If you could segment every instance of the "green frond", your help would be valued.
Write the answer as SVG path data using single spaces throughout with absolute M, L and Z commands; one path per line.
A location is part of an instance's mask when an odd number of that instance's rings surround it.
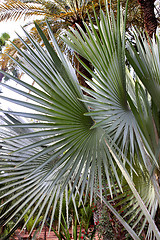
M 101 175 L 102 168 L 104 168 L 109 187 L 114 184 L 114 174 L 120 189 L 121 187 L 119 176 L 112 158 L 103 138 L 104 132 L 101 128 L 97 128 L 91 129 L 94 123 L 92 117 L 83 115 L 90 110 L 86 103 L 79 100 L 84 98 L 77 79 L 76 74 L 70 63 L 61 52 L 53 36 L 52 29 L 48 26 L 55 50 L 52 47 L 38 25 L 36 25 L 38 31 L 46 47 L 46 51 L 32 38 L 26 33 L 35 50 L 33 50 L 22 38 L 21 40 L 26 47 L 27 51 L 23 51 L 15 46 L 21 57 L 21 64 L 13 59 L 40 87 L 40 90 L 12 76 L 10 78 L 26 88 L 30 93 L 25 92 L 2 84 L 23 96 L 33 100 L 29 103 L 0 96 L 1 98 L 29 108 L 34 110 L 34 113 L 30 113 L 9 111 L 3 111 L 4 114 L 9 114 L 13 116 L 20 116 L 30 118 L 40 122 L 35 125 L 36 129 L 28 133 L 16 134 L 11 130 L 12 126 L 9 126 L 9 132 L 5 130 L 0 133 L 3 139 L 1 160 L 4 161 L 2 168 L 5 172 L 3 177 L 7 176 L 0 184 L 7 183 L 6 189 L 8 193 L 2 194 L 1 199 L 14 193 L 2 206 L 17 198 L 19 199 L 8 209 L 7 214 L 12 211 L 13 207 L 18 209 L 10 216 L 10 220 L 13 217 L 27 205 L 28 205 L 19 220 L 27 213 L 28 209 L 34 206 L 33 211 L 30 215 L 31 218 L 38 206 L 41 205 L 39 216 L 49 201 L 51 206 L 53 201 L 53 217 L 58 200 L 60 200 L 67 186 L 71 193 L 72 201 L 74 200 L 74 193 L 79 195 L 79 202 L 81 202 L 85 191 L 87 197 L 89 190 L 91 193 L 91 202 L 97 191 L 98 185 L 102 187 L 103 178 Z M 51 124 L 51 129 L 40 128 L 39 123 L 44 124 Z M 13 124 L 13 131 L 18 128 L 20 124 L 15 127 Z M 12 158 L 12 162 L 7 160 Z M 32 124 L 28 124 L 30 125 L 32 130 Z M 12 186 L 14 180 L 14 188 Z M 111 194 L 113 190 L 110 188 Z
M 92 76 L 92 80 L 86 78 L 90 87 L 95 91 L 83 89 L 93 97 L 86 97 L 85 102 L 89 105 L 92 110 L 88 113 L 86 113 L 86 116 L 91 116 L 95 119 L 95 124 L 93 127 L 101 126 L 118 145 L 124 154 L 130 153 L 130 160 L 132 162 L 137 149 L 146 165 L 146 160 L 144 148 L 142 142 L 140 141 L 142 132 L 141 132 L 139 124 L 136 120 L 140 120 L 143 125 L 148 128 L 147 124 L 145 125 L 143 119 L 136 119 L 136 115 L 127 98 L 132 91 L 132 100 L 136 107 L 137 103 L 135 89 L 135 85 L 133 79 L 131 85 L 131 77 L 128 76 L 128 70 L 126 73 L 125 60 L 125 26 L 123 26 L 123 22 L 119 20 L 121 24 L 114 24 L 115 20 L 111 12 L 112 17 L 110 18 L 104 15 L 103 11 L 100 12 L 100 22 L 95 13 L 95 16 L 97 25 L 96 27 L 90 19 L 90 28 L 84 23 L 86 30 L 86 34 L 78 25 L 79 31 L 73 29 L 69 32 L 67 32 L 67 37 L 63 37 L 64 41 L 79 54 L 91 62 L 94 68 L 94 72 L 90 69 L 80 60 L 82 65 L 89 71 Z M 147 146 L 148 151 L 152 152 L 152 145 Z M 150 123 L 152 127 L 151 132 L 153 129 L 153 124 Z M 157 164 L 155 157 L 153 161 Z M 140 115 L 139 111 L 137 115 Z M 120 19 L 122 19 L 121 15 Z
M 133 196 L 132 192 L 127 183 L 128 182 L 124 182 L 124 193 L 119 195 L 113 200 L 117 200 L 118 204 L 114 206 L 116 207 L 121 206 L 120 214 L 121 214 L 128 224 L 130 224 L 135 231 L 140 236 L 145 227 L 146 230 L 146 225 L 148 224 L 146 219 L 144 216 L 143 212 L 139 205 L 135 196 Z M 133 174 L 133 181 L 138 192 L 141 198 L 141 200 L 147 208 L 153 219 L 155 218 L 155 216 L 158 206 L 158 200 L 156 196 L 155 190 L 154 188 L 148 172 L 145 166 L 137 165 L 135 167 L 137 174 Z M 149 237 L 151 233 L 150 230 L 150 226 L 148 225 L 148 239 L 152 239 Z M 142 171 L 143 168 L 143 173 Z
M 157 107 L 160 108 L 160 103 L 159 98 L 156 97 L 159 96 L 160 92 L 160 79 L 159 62 L 160 40 L 158 34 L 156 38 L 157 39 L 150 40 L 150 45 L 148 42 L 149 41 L 146 37 L 145 34 L 142 34 L 134 29 L 134 36 L 136 41 L 136 45 L 138 50 L 138 53 L 136 52 L 131 43 L 128 42 L 127 47 L 128 52 L 127 55 L 128 59 L 130 63 L 134 68 L 136 72 L 136 73 L 141 80 L 147 90 L 148 91 Z M 152 81 L 149 80 L 152 79 Z

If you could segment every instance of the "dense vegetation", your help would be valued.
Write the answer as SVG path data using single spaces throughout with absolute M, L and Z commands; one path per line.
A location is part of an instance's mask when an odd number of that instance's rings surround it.
M 0 72 L 25 88 L 27 90 L 22 90 L 12 87 L 6 83 L 0 84 L 28 99 L 31 101 L 17 100 L 1 95 L 0 98 L 27 108 L 27 111 L 0 111 L 4 114 L 1 118 L 1 153 L 0 157 L 1 177 L 1 224 L 7 223 L 16 218 L 15 227 L 29 214 L 23 228 L 32 219 L 32 231 L 43 214 L 43 219 L 40 230 L 44 225 L 48 216 L 51 230 L 55 213 L 58 207 L 59 217 L 58 223 L 59 228 L 64 205 L 66 214 L 66 224 L 69 224 L 69 203 L 73 204 L 76 218 L 79 219 L 78 206 L 82 207 L 88 200 L 90 205 L 99 205 L 101 200 L 106 212 L 106 222 L 111 215 L 107 213 L 106 206 L 115 217 L 111 219 L 115 223 L 118 219 L 133 239 L 141 239 L 142 235 L 147 239 L 160 239 L 159 224 L 156 217 L 160 201 L 159 188 L 159 175 L 160 97 L 160 71 L 159 67 L 160 45 L 159 35 L 154 35 L 152 40 L 148 35 L 133 28 L 132 32 L 134 40 L 126 34 L 127 10 L 125 14 L 118 1 L 116 20 L 113 10 L 106 3 L 105 10 L 100 9 L 98 15 L 93 7 L 94 18 L 88 13 L 88 22 L 66 31 L 62 38 L 65 43 L 77 53 L 77 57 L 81 64 L 89 73 L 91 78 L 84 76 L 89 87 L 85 88 L 79 85 L 78 79 L 75 71 L 69 60 L 62 52 L 56 41 L 50 24 L 46 22 L 48 32 L 47 37 L 38 24 L 34 24 L 41 39 L 42 46 L 25 31 L 27 40 L 19 38 L 26 50 L 13 45 L 18 53 L 18 61 L 11 56 L 12 61 L 35 81 L 36 85 L 29 84 L 2 70 Z M 33 121 L 23 123 L 18 117 L 23 117 Z M 81 60 L 85 59 L 91 64 L 92 68 Z

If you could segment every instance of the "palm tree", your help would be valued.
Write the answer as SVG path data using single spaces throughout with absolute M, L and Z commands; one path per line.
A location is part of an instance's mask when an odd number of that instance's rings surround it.
M 62 46 L 62 42 L 59 37 L 59 33 L 63 30 L 68 28 L 69 26 L 76 27 L 76 24 L 79 24 L 85 30 L 83 26 L 83 20 L 88 23 L 87 11 L 93 15 L 92 3 L 98 13 L 100 8 L 97 0 L 93 1 L 87 0 L 88 1 L 72 0 L 68 1 L 64 0 L 63 1 L 41 0 L 36 1 L 34 0 L 29 1 L 19 0 L 6 0 L 5 3 L 0 4 L 0 11 L 1 15 L 0 17 L 0 21 L 6 21 L 9 19 L 17 21 L 21 18 L 27 19 L 33 17 L 41 16 L 42 18 L 41 20 L 37 21 L 40 25 L 47 36 L 47 32 L 45 20 L 47 18 L 56 37 L 58 37 L 59 43 Z M 133 24 L 142 28 L 143 24 L 140 8 L 137 1 L 129 1 L 129 8 L 128 29 Z M 9 53 L 11 55 L 15 58 L 17 53 L 14 47 L 11 45 L 7 47 L 5 52 L 2 56 L 0 61 L 1 69 L 6 71 L 10 69 L 10 65 L 13 64 L 9 57 L 5 53 Z M 74 59 L 75 64 L 77 69 L 85 74 L 89 78 L 91 78 L 90 74 L 81 66 L 81 64 Z M 33 27 L 30 32 L 38 41 L 41 41 L 38 33 L 35 27 Z M 24 47 L 22 43 L 19 39 L 15 39 L 14 42 L 19 48 Z M 81 75 L 78 74 L 79 83 L 88 87 L 85 83 Z M 112 7 L 116 14 L 116 8 L 117 0 L 112 2 Z M 101 7 L 103 10 L 105 5 L 103 0 L 101 2 Z M 124 7 L 126 1 L 122 1 L 122 6 Z M 87 63 L 89 67 L 91 67 L 89 63 Z M 82 59 L 83 61 L 87 60 Z
M 32 206 L 29 220 L 39 207 L 37 215 L 37 220 L 44 210 L 44 216 L 42 227 L 52 206 L 50 229 L 53 222 L 53 218 L 58 200 L 62 203 L 62 199 L 65 195 L 67 211 L 68 202 L 72 199 L 75 204 L 75 198 L 79 197 L 79 203 L 84 202 L 89 196 L 91 204 L 99 198 L 115 215 L 129 233 L 133 239 L 140 240 L 139 236 L 145 227 L 146 239 L 160 239 L 160 233 L 155 223 L 154 218 L 160 201 L 159 186 L 159 143 L 160 129 L 159 125 L 160 93 L 160 76 L 159 67 L 160 40 L 159 36 L 152 40 L 149 45 L 145 35 L 133 30 L 138 53 L 129 40 L 126 40 L 125 27 L 127 13 L 124 19 L 118 2 L 117 20 L 115 20 L 113 12 L 106 7 L 106 15 L 101 9 L 100 16 L 95 15 L 96 27 L 89 15 L 89 26 L 84 22 L 85 32 L 79 25 L 77 31 L 73 27 L 67 37 L 63 37 L 64 41 L 78 53 L 88 60 L 94 67 L 94 72 L 90 69 L 80 60 L 82 65 L 87 68 L 93 79 L 86 79 L 93 90 L 79 86 L 76 74 L 70 62 L 61 51 L 54 37 L 51 27 L 47 24 L 48 30 L 54 49 L 37 23 L 36 27 L 46 48 L 41 47 L 26 31 L 26 35 L 33 47 L 29 46 L 21 37 L 20 39 L 26 47 L 25 51 L 14 45 L 20 56 L 21 63 L 10 57 L 14 62 L 40 86 L 33 86 L 1 70 L 1 72 L 23 86 L 27 91 L 17 89 L 6 84 L 1 85 L 31 100 L 31 102 L 22 101 L 3 96 L 1 98 L 27 108 L 28 112 L 12 111 L 1 111 L 6 114 L 34 119 L 34 122 L 2 125 L 2 138 L 1 165 L 2 177 L 1 184 L 7 184 L 0 189 L 6 191 L 0 198 L 9 197 L 1 206 L 2 207 L 13 200 L 16 200 L 8 210 L 1 216 L 1 220 L 8 218 L 9 222 L 18 212 L 23 211 L 17 223 L 21 220 Z M 118 200 L 122 207 L 119 213 L 108 199 L 108 195 Z M 125 64 L 126 56 L 135 73 L 131 75 Z M 26 129 L 30 128 L 33 132 L 25 133 L 15 133 L 15 129 Z M 82 89 L 89 93 L 89 97 L 83 94 Z M 62 208 L 60 203 L 59 216 L 61 216 Z
M 43 31 L 47 33 L 45 19 L 47 18 L 49 22 L 50 22 L 52 26 L 52 30 L 56 36 L 60 31 L 60 30 L 68 28 L 68 26 L 75 26 L 76 28 L 76 23 L 81 25 L 82 27 L 83 23 L 82 19 L 86 20 L 87 15 L 87 11 L 91 12 L 92 6 L 92 1 L 89 0 L 85 1 L 72 1 L 74 0 L 68 1 L 65 0 L 61 1 L 55 1 L 41 0 L 35 1 L 9 0 L 4 3 L 0 4 L 0 13 L 1 11 L 0 21 L 5 21 L 9 19 L 12 20 L 18 20 L 24 16 L 24 19 L 32 17 L 40 16 L 44 17 L 39 22 L 42 27 L 43 27 Z M 7 66 L 9 58 L 6 54 L 2 54 L 1 66 L 2 70 L 7 70 Z M 17 53 L 14 47 L 11 45 L 4 51 L 15 57 L 16 53 Z M 31 31 L 32 35 L 40 41 L 39 35 L 38 34 L 36 28 L 32 28 Z M 78 63 L 77 68 L 81 71 L 83 71 L 85 75 L 88 75 L 88 77 L 91 77 L 87 71 Z M 15 39 L 14 42 L 18 47 L 24 47 L 22 43 L 17 39 Z M 84 79 L 79 74 L 79 79 L 80 83 L 86 86 Z M 95 5 L 98 2 L 95 0 Z M 12 65 L 12 60 L 11 63 Z

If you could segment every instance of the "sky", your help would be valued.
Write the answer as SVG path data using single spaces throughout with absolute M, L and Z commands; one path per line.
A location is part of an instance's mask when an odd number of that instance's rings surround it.
M 28 22 L 26 21 L 20 20 L 16 22 L 12 21 L 2 22 L 0 22 L 0 35 L 5 32 L 9 33 L 10 37 L 11 37 L 10 40 L 12 40 L 15 38 L 17 38 L 17 36 L 15 32 L 17 32 L 20 36 L 24 36 L 24 33 L 21 27 L 22 26 L 23 26 Z M 16 99 L 28 101 L 25 97 L 25 99 L 18 94 L 15 93 L 6 88 L 2 88 L 2 95 Z M 17 105 L 8 102 L 1 99 L 0 102 L 0 108 L 2 108 L 5 110 L 11 109 L 13 110 L 17 109 Z M 12 86 L 17 88 L 22 89 L 20 85 L 16 84 L 14 81 L 10 80 L 6 83 Z M 25 74 L 22 78 L 22 80 L 24 80 L 28 82 L 32 82 L 32 80 L 26 75 Z M 23 110 L 26 112 L 27 112 L 27 109 L 23 107 L 18 107 L 18 111 Z M 24 91 L 24 88 L 23 89 Z
M 35 18 L 33 17 L 30 18 L 25 20 L 23 18 L 18 20 L 19 21 L 12 21 L 8 20 L 6 21 L 0 22 L 0 35 L 5 32 L 9 34 L 10 35 L 10 39 L 11 41 L 16 38 L 17 38 L 16 31 L 21 37 L 25 36 L 25 35 L 22 28 L 25 24 L 32 23 Z M 2 88 L 3 95 L 8 96 L 6 97 L 11 96 L 9 97 L 14 98 L 22 100 L 22 98 L 21 96 L 17 94 L 12 92 L 6 88 Z M 7 109 L 8 107 L 14 109 L 18 107 L 15 104 L 9 103 L 5 101 L 0 100 L 0 108 Z M 14 83 L 15 82 L 10 80 L 6 83 L 14 87 L 19 88 L 21 89 L 22 88 L 18 85 Z M 22 80 L 24 80 L 27 82 L 34 82 L 26 75 L 25 74 L 22 78 Z M 19 106 L 19 111 L 22 109 L 26 110 L 26 108 L 20 107 Z M 5 1 L 1 0 L 0 1 L 0 3 L 3 3 Z M 28 101 L 27 99 L 24 100 Z M 37 20 L 37 17 L 36 18 Z
M 21 35 L 22 34 L 23 36 L 23 29 L 22 31 L 21 26 L 23 26 L 28 23 L 31 22 L 33 22 L 34 19 L 42 18 L 37 16 L 35 18 L 34 16 L 29 18 L 24 21 L 23 16 L 22 18 L 17 20 L 18 21 L 12 21 L 8 20 L 6 21 L 0 22 L 0 35 L 4 32 L 8 32 L 10 34 L 11 38 L 12 41 L 16 36 L 16 35 L 15 31 Z M 0 0 L 0 3 L 3 3 L 4 1 L 5 0 Z
M 25 22 L 23 18 L 18 20 L 19 21 L 12 21 L 8 20 L 6 21 L 0 22 L 0 35 L 5 32 L 9 34 L 10 35 L 10 39 L 11 41 L 16 38 L 17 38 L 16 31 L 21 37 L 25 36 L 25 35 L 22 28 L 25 24 L 32 23 L 35 18 L 33 17 L 30 18 L 25 20 Z M 29 100 L 20 96 L 20 95 L 13 92 L 12 92 L 6 88 L 2 88 L 2 95 L 16 99 L 28 101 Z M 17 109 L 17 105 L 8 102 L 1 99 L 0 102 L 0 108 L 2 108 L 6 110 L 8 110 L 8 108 L 13 110 Z M 7 83 L 7 84 L 17 88 L 21 89 L 21 86 L 16 84 L 14 81 L 10 80 Z M 31 79 L 25 74 L 22 78 L 25 82 L 29 82 L 31 83 L 34 81 Z M 19 106 L 21 107 L 18 107 L 18 111 L 25 110 L 23 111 L 27 112 L 27 109 L 23 107 Z M 4 2 L 2 1 L 4 0 L 0 0 L 0 3 Z M 25 90 L 24 87 L 23 90 Z M 37 16 L 36 19 L 38 18 Z M 39 18 L 41 18 L 40 16 Z
M 5 32 L 9 33 L 10 37 L 11 35 L 11 40 L 12 40 L 18 36 L 16 34 L 15 31 L 21 35 L 24 35 L 22 28 L 21 30 L 21 25 L 22 27 L 25 23 L 25 22 L 21 20 L 22 21 L 13 22 L 15 21 L 0 22 L 0 35 Z

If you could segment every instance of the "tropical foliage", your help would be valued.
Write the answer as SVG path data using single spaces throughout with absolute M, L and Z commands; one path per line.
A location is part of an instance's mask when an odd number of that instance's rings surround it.
M 5 0 L 4 3 L 0 4 L 0 14 L 1 12 L 0 21 L 12 20 L 16 21 L 20 19 L 31 19 L 30 23 L 33 24 L 33 17 L 44 31 L 46 36 L 48 36 L 46 24 L 45 20 L 47 19 L 49 22 L 53 32 L 59 44 L 64 52 L 66 49 L 64 44 L 59 37 L 59 33 L 63 34 L 64 29 L 68 29 L 69 26 L 76 27 L 76 23 L 83 25 L 83 21 L 88 22 L 88 18 L 87 11 L 93 16 L 92 4 L 93 4 L 97 13 L 100 11 L 99 3 L 100 2 L 96 0 L 92 1 L 88 0 L 87 1 L 75 0 L 66 1 L 66 0 L 61 1 L 45 0 L 39 0 L 37 1 L 33 0 L 29 1 L 19 0 Z M 129 29 L 132 24 L 140 27 L 144 26 L 142 12 L 139 5 L 137 1 L 130 0 L 129 3 L 128 19 L 127 28 Z M 13 63 L 7 55 L 3 53 L 1 63 L 1 69 L 9 72 L 10 69 L 10 65 L 13 65 Z M 17 56 L 17 52 L 13 46 L 10 45 L 6 48 L 5 53 L 8 53 L 15 58 Z M 36 28 L 32 27 L 29 33 L 41 43 L 41 38 L 40 38 Z M 19 39 L 14 39 L 14 43 L 20 48 L 25 47 Z M 111 1 L 111 6 L 116 14 L 117 0 Z M 101 8 L 105 10 L 105 5 L 103 0 L 101 2 Z M 126 0 L 121 2 L 123 7 L 125 6 Z M 42 18 L 39 20 L 37 20 L 38 17 Z M 26 40 L 29 45 L 30 42 Z
M 3 33 L 0 38 L 0 53 L 2 51 L 2 47 L 5 46 L 6 42 L 7 41 L 8 41 L 10 37 L 8 33 Z
M 48 19 L 51 25 L 52 30 L 57 37 L 62 30 L 68 28 L 68 26 L 73 25 L 77 22 L 82 23 L 82 19 L 86 20 L 87 11 L 91 10 L 92 5 L 90 0 L 85 2 L 85 1 L 55 1 L 41 0 L 37 1 L 7 0 L 4 3 L 0 4 L 0 10 L 1 14 L 0 21 L 12 20 L 16 21 L 24 17 L 24 20 L 32 18 L 41 17 L 42 19 L 38 21 L 41 26 L 46 34 L 47 36 L 47 32 L 45 20 Z M 1 61 L 2 69 L 6 69 L 9 59 L 7 56 L 3 55 L 3 61 Z M 33 36 L 40 42 L 40 38 L 35 27 L 32 27 L 30 31 Z M 14 56 L 16 53 L 15 49 L 10 45 L 6 50 L 10 55 Z M 19 47 L 24 47 L 22 43 L 19 39 L 15 39 L 14 42 Z
M 17 100 L 1 95 L 1 99 L 9 101 L 21 106 L 26 107 L 27 111 L 1 111 L 5 114 L 33 119 L 33 122 L 2 125 L 1 135 L 2 139 L 1 160 L 1 199 L 8 199 L 1 205 L 2 209 L 6 204 L 11 203 L 11 207 L 0 217 L 8 222 L 19 212 L 23 212 L 17 222 L 32 208 L 28 221 L 38 209 L 37 216 L 34 223 L 44 214 L 42 228 L 51 208 L 50 230 L 51 228 L 56 207 L 59 200 L 59 227 L 61 221 L 62 203 L 64 196 L 66 200 L 66 218 L 68 222 L 68 203 L 72 199 L 76 210 L 75 198 L 79 197 L 79 204 L 85 202 L 90 195 L 90 204 L 96 203 L 98 197 L 109 208 L 134 239 L 139 239 L 142 231 L 147 228 L 146 239 L 160 239 L 160 233 L 154 220 L 157 209 L 160 202 L 159 185 L 159 147 L 160 121 L 159 117 L 160 101 L 160 73 L 159 68 L 160 40 L 158 34 L 153 41 L 137 31 L 133 30 L 137 52 L 128 38 L 126 39 L 125 27 L 127 13 L 123 18 L 123 13 L 118 2 L 117 16 L 115 20 L 113 11 L 106 6 L 106 15 L 101 9 L 99 17 L 95 14 L 94 24 L 88 14 L 89 26 L 84 22 L 85 31 L 78 25 L 76 31 L 73 27 L 62 39 L 79 54 L 92 63 L 94 70 L 89 69 L 80 59 L 82 65 L 87 68 L 93 79 L 86 79 L 91 89 L 80 88 L 75 71 L 67 58 L 61 51 L 54 37 L 51 26 L 47 23 L 50 38 L 50 42 L 38 25 L 36 27 L 43 42 L 44 48 L 25 31 L 32 47 L 21 38 L 20 39 L 27 49 L 23 51 L 13 44 L 20 55 L 21 63 L 10 57 L 17 65 L 37 83 L 38 87 L 33 86 L 2 71 L 1 72 L 24 87 L 26 91 L 18 89 L 2 83 L 1 85 L 29 99 L 30 101 Z M 122 207 L 119 212 L 113 207 L 112 202 L 108 201 L 108 195 L 117 200 Z M 126 58 L 132 68 L 132 75 L 126 65 Z M 18 132 L 22 129 L 33 129 L 29 132 Z M 81 90 L 86 91 L 90 96 L 85 96 Z

